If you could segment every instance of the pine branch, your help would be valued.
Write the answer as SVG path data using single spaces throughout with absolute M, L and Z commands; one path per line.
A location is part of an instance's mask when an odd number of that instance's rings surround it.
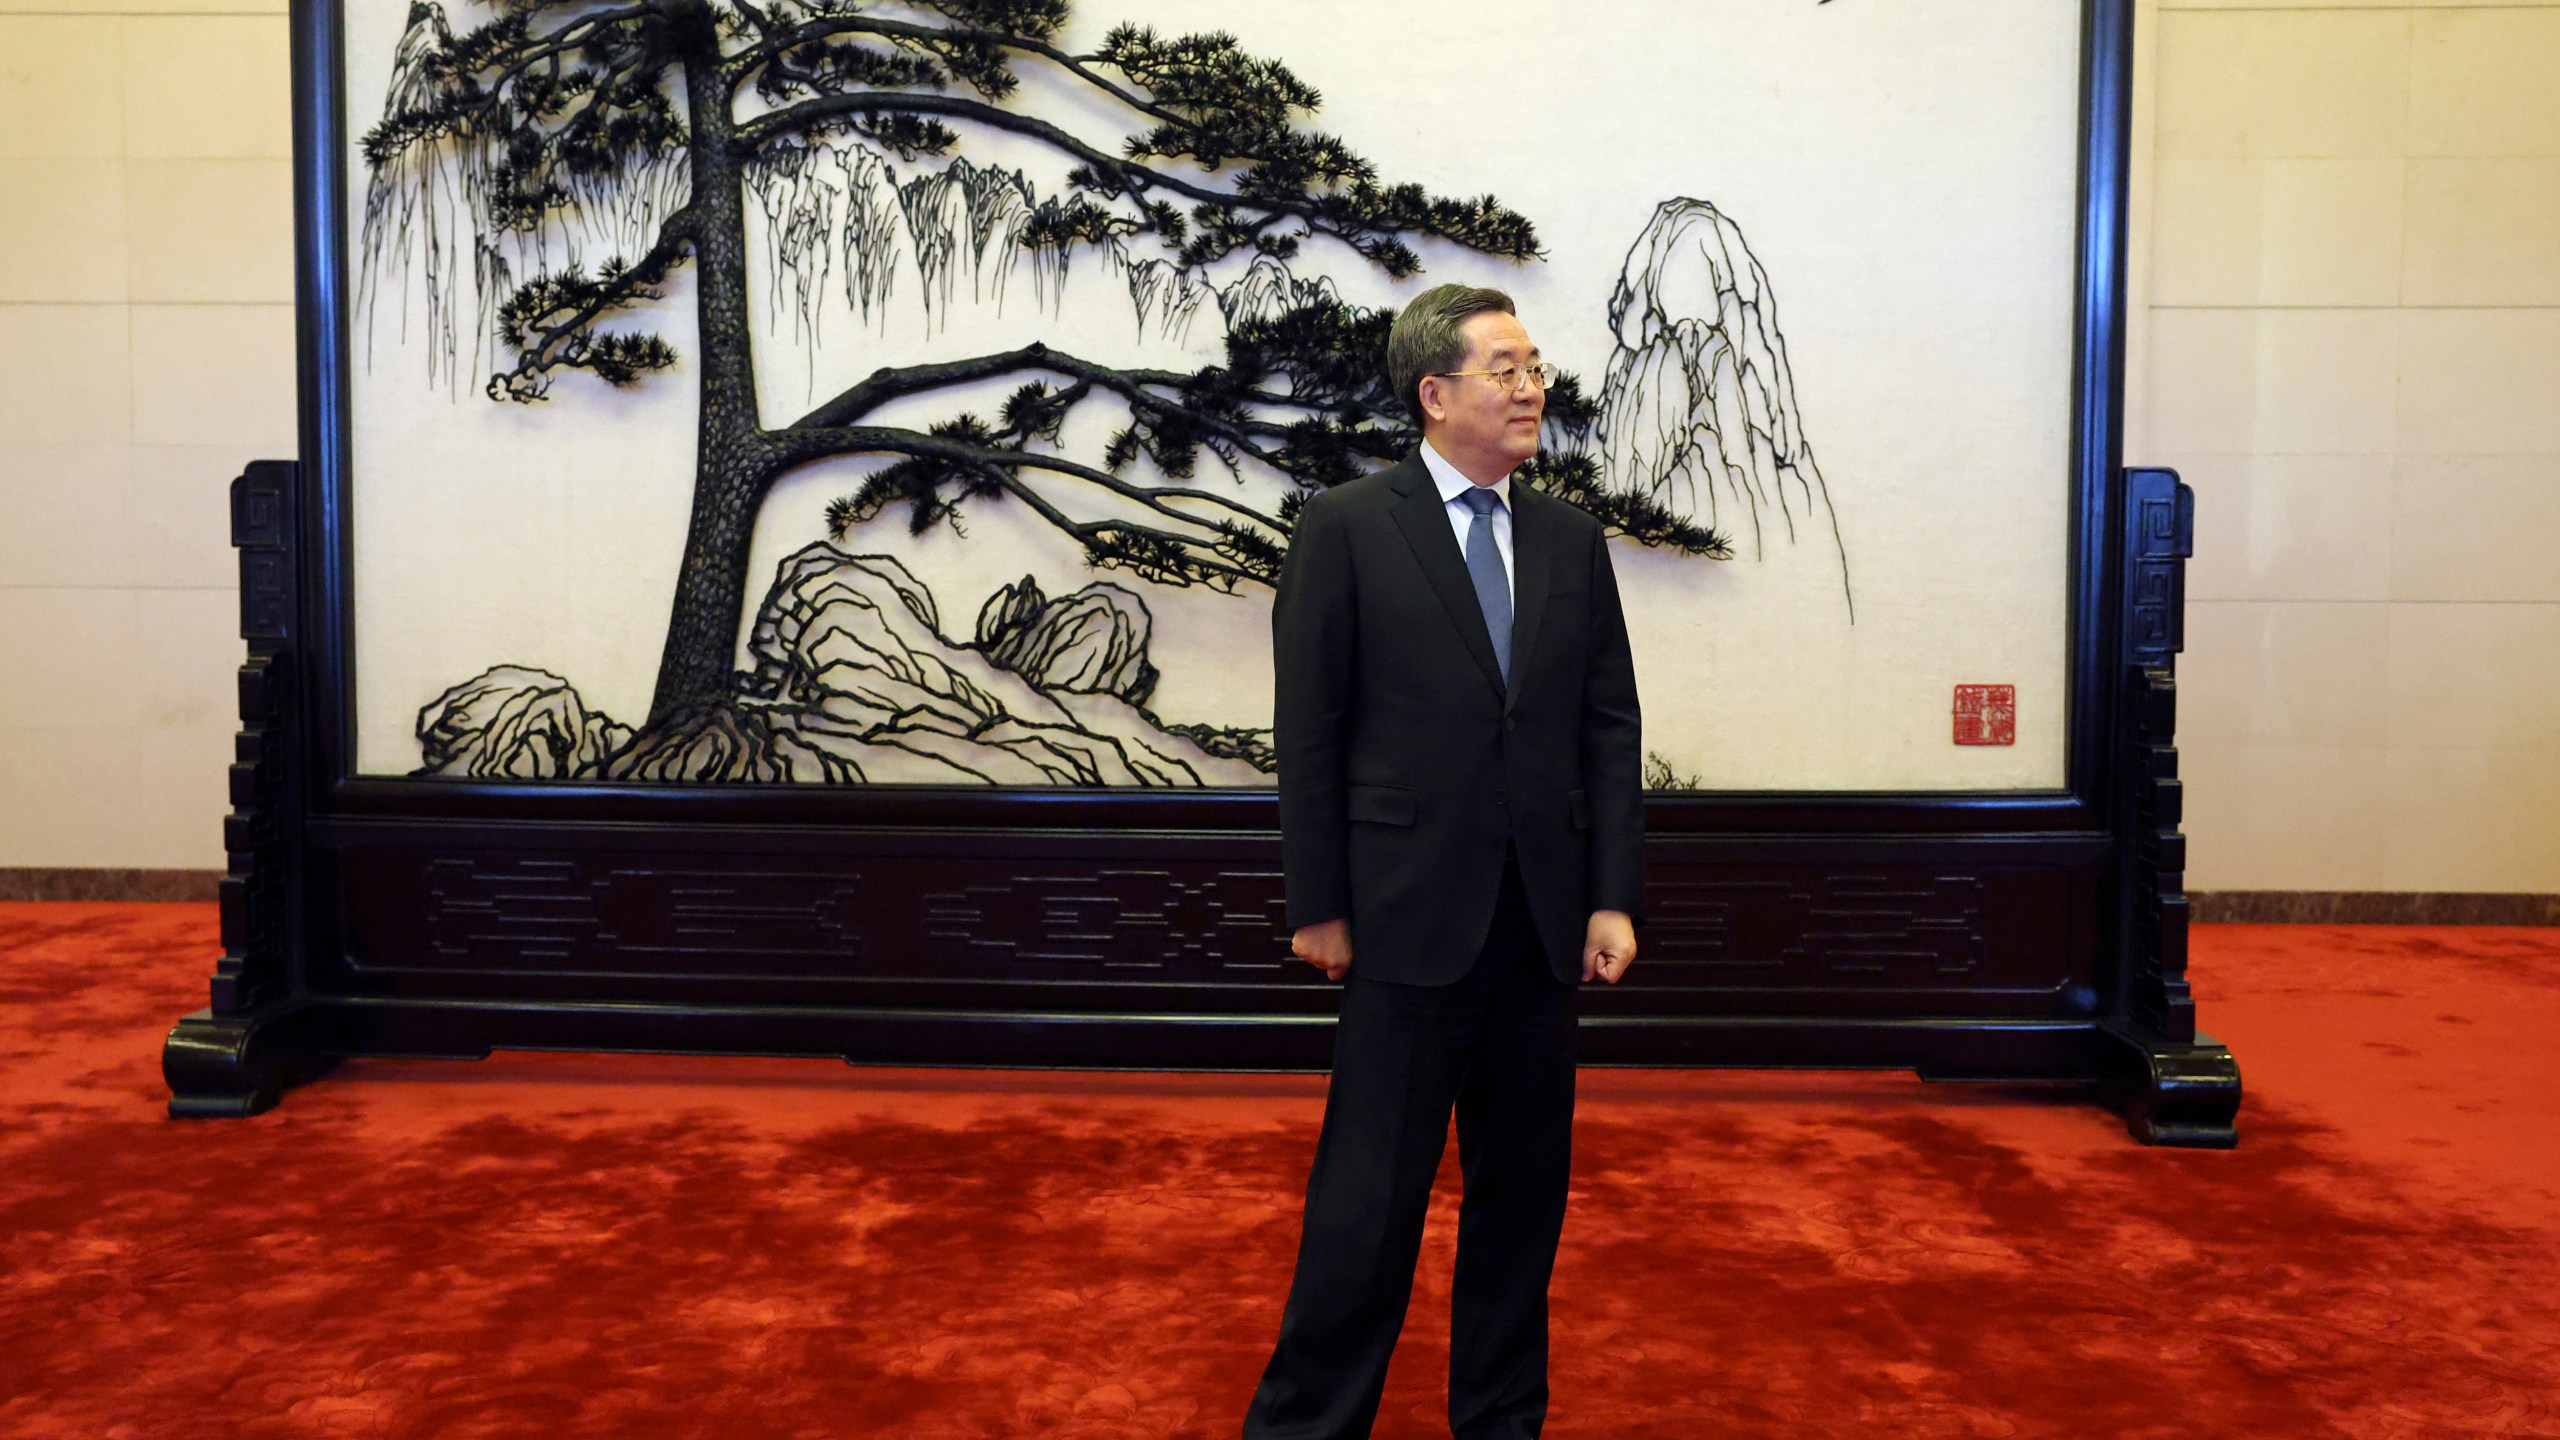
M 874 35 L 901 45 L 925 47 L 949 42 L 1014 51 L 1045 60 L 1132 110 L 1162 122 L 1179 123 L 1184 117 L 1178 112 L 1154 104 L 1146 95 L 1110 80 L 1085 57 L 1070 54 L 1040 38 L 1011 30 L 963 26 L 936 27 L 858 15 L 830 15 L 811 20 L 732 59 L 730 77 L 734 86 L 797 46 L 850 34 Z
M 1294 434 L 1290 425 L 1254 420 L 1246 406 L 1289 404 L 1291 397 L 1226 385 L 1223 375 L 1204 386 L 1202 374 L 1103 365 L 1035 342 L 1015 350 L 965 359 L 879 371 L 811 411 L 789 431 L 848 426 L 890 401 L 969 382 L 1040 369 L 1076 380 L 1087 390 L 1097 388 L 1120 396 L 1131 405 L 1141 431 L 1133 437 L 1169 475 L 1187 479 L 1196 444 L 1185 446 L 1177 438 L 1189 427 L 1228 449 L 1220 453 L 1232 471 L 1238 456 L 1249 457 L 1288 473 L 1292 469 L 1287 451 L 1267 443 Z M 1131 456 L 1123 456 L 1108 467 L 1116 470 Z
M 1026 240 L 1026 244 L 1097 239 L 1110 235 L 1153 232 L 1178 245 L 1184 228 L 1178 212 L 1152 196 L 1159 191 L 1196 202 L 1214 213 L 1246 209 L 1295 218 L 1309 233 L 1333 237 L 1398 279 L 1419 272 L 1419 257 L 1399 235 L 1424 233 L 1505 258 L 1527 260 L 1540 254 L 1531 222 L 1504 209 L 1490 196 L 1464 202 L 1433 196 L 1412 183 L 1383 188 L 1363 177 L 1341 189 L 1306 195 L 1288 187 L 1288 172 L 1247 171 L 1233 191 L 1216 190 L 1154 169 L 1137 160 L 1109 155 L 1050 122 L 965 97 L 911 92 L 828 94 L 771 111 L 739 126 L 735 143 L 744 157 L 779 139 L 821 136 L 876 115 L 946 116 L 1035 139 L 1080 162 L 1068 179 L 1076 187 L 1125 199 L 1139 210 L 1136 216 L 1114 217 L 1095 209 L 1069 212 Z
M 442 43 L 427 76 L 443 93 L 436 105 L 414 107 L 388 114 L 366 134 L 361 147 L 369 165 L 378 167 L 393 155 L 434 136 L 459 134 L 469 117 L 484 116 L 506 105 L 511 88 L 523 81 L 536 65 L 550 64 L 589 45 L 614 26 L 651 17 L 655 6 L 645 3 L 614 8 L 579 17 L 552 34 L 531 43 L 529 15 L 511 14 L 462 35 L 441 31 Z M 497 74 L 483 79 L 479 72 L 501 65 Z
M 532 28 L 539 5 L 525 7 L 458 36 L 432 11 L 432 39 L 403 83 L 415 85 L 410 102 L 394 109 L 364 136 L 363 153 L 377 175 L 407 154 L 450 143 L 466 157 L 467 185 L 480 194 L 495 228 L 518 232 L 536 231 L 550 214 L 624 178 L 634 165 L 673 153 L 686 142 L 686 128 L 665 91 L 664 77 L 677 61 L 658 5 L 618 6 L 571 19 L 546 35 Z
M 918 534 L 936 524 L 959 525 L 958 499 L 943 495 L 943 487 L 957 480 L 965 498 L 1001 494 L 1023 502 L 1054 527 L 1077 541 L 1095 566 L 1128 570 L 1146 579 L 1170 585 L 1203 585 L 1230 591 L 1245 583 L 1274 584 L 1278 573 L 1277 546 L 1226 522 L 1216 522 L 1206 540 L 1123 520 L 1075 521 L 1017 474 L 1014 467 L 1030 458 L 1014 452 L 989 452 L 969 443 L 967 427 L 948 421 L 929 435 L 889 431 L 892 438 L 860 449 L 908 454 L 912 457 L 873 475 L 856 495 L 839 499 L 828 507 L 829 524 L 836 538 L 897 502 L 911 505 L 910 530 Z
M 723 66 L 732 88 L 751 74 L 761 97 L 777 103 L 799 95 L 841 93 L 853 88 L 939 90 L 950 80 L 949 71 L 927 56 L 855 43 L 836 43 L 833 38 L 843 27 L 809 26 L 733 57 Z
M 886 113 L 951 116 L 1040 140 L 1099 173 L 1124 176 L 1137 196 L 1152 188 L 1164 188 L 1193 199 L 1224 202 L 1234 197 L 1148 170 L 1144 166 L 1109 155 L 1050 122 L 963 97 L 940 94 L 867 92 L 824 95 L 755 117 L 738 126 L 736 144 L 743 155 L 751 155 L 777 138 L 822 135 L 843 127 L 854 117 Z
M 993 431 L 971 417 L 944 422 L 926 434 L 904 428 L 856 426 L 778 432 L 774 437 L 776 458 L 792 467 L 822 458 L 861 454 L 900 454 L 954 464 L 1035 469 L 1085 481 L 1119 498 L 1166 517 L 1192 523 L 1208 523 L 1169 501 L 1192 501 L 1275 531 L 1281 528 L 1274 519 L 1225 494 L 1196 488 L 1142 484 L 1059 455 L 998 445 Z
M 1078 542 L 1091 562 L 1171 584 L 1202 584 L 1229 591 L 1244 583 L 1276 584 L 1290 505 L 1277 518 L 1212 491 L 1135 483 L 1070 459 L 1025 448 L 1029 440 L 1049 430 L 1078 396 L 1035 383 L 1018 389 L 1006 404 L 1002 430 L 968 415 L 934 425 L 928 433 L 880 427 L 848 427 L 819 432 L 786 432 L 782 439 L 791 464 L 830 454 L 895 454 L 907 457 L 872 474 L 855 494 L 828 506 L 829 529 L 837 538 L 892 506 L 904 503 L 913 534 L 943 523 L 964 534 L 962 512 L 967 501 L 991 498 L 1021 499 L 1049 524 Z M 1035 470 L 1086 482 L 1159 518 L 1171 526 L 1115 520 L 1075 521 L 1023 473 Z M 1182 502 L 1205 504 L 1225 514 L 1203 516 Z
M 655 245 L 634 263 L 609 260 L 592 279 L 578 267 L 534 278 L 518 288 L 498 309 L 498 337 L 519 355 L 514 367 L 490 377 L 489 398 L 527 403 L 546 397 L 552 373 L 566 369 L 586 370 L 618 388 L 635 382 L 645 373 L 670 367 L 676 359 L 673 349 L 656 336 L 596 333 L 594 324 L 614 311 L 663 297 L 659 285 L 686 253 L 690 237 L 689 209 L 667 220 Z
M 1575 450 L 1553 455 L 1542 451 L 1517 473 L 1545 492 L 1570 502 L 1599 519 L 1610 533 L 1624 536 L 1646 546 L 1717 560 L 1732 559 L 1733 551 L 1728 536 L 1680 517 L 1651 497 L 1610 489 L 1603 484 L 1598 465 L 1586 452 Z

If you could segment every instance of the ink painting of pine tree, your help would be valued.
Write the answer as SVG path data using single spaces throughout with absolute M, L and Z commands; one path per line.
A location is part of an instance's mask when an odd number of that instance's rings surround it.
M 1170 725 L 1152 712 L 1151 593 L 1269 588 L 1304 498 L 1408 454 L 1419 436 L 1382 372 L 1389 311 L 1342 300 L 1334 273 L 1415 277 L 1428 251 L 1478 268 L 1437 277 L 1492 284 L 1543 257 L 1536 226 L 1493 195 L 1447 196 L 1390 176 L 1313 121 L 1323 98 L 1286 66 L 1222 33 L 1175 35 L 1124 22 L 1080 50 L 1066 45 L 1072 0 L 495 0 L 413 6 L 392 57 L 380 120 L 362 133 L 357 323 L 418 297 L 430 380 L 476 403 L 549 408 L 544 424 L 577 423 L 554 389 L 565 375 L 641 391 L 685 370 L 698 390 L 690 511 L 647 714 L 628 725 L 589 709 L 561 677 L 502 664 L 445 691 L 419 713 L 420 773 L 490 777 L 1118 785 L 1268 784 L 1268 734 L 1249 725 Z M 759 376 L 756 294 L 813 334 L 820 300 L 867 314 L 904 278 L 931 308 L 1028 287 L 1020 342 L 867 369 L 800 402 Z M 840 548 L 854 531 L 893 514 L 919 535 L 992 506 L 1031 514 L 1100 577 L 1075 593 L 1049 596 L 1027 577 L 985 600 L 973 628 L 947 626 L 934 593 L 894 557 Z M 1547 443 L 1525 477 L 1643 545 L 1705 558 L 1732 553 L 1714 515 L 1669 478 L 1613 487 L 1600 474 L 1604 404 L 1567 375 L 1549 393 Z M 1036 318 L 1078 269 L 1108 272 L 1142 324 L 1178 328 L 1213 310 L 1224 333 L 1214 361 L 1181 367 L 1136 364 L 1050 340 Z M 814 539 L 759 588 L 748 568 L 758 512 L 784 478 L 851 457 L 870 462 Z M 679 275 L 689 280 L 692 355 L 661 335 Z M 1071 420 L 1107 413 L 1100 446 L 1068 444 Z M 1055 162 L 1056 184 L 1003 162 L 1028 150 Z M 1247 470 L 1282 482 L 1252 493 L 1227 482 Z M 1116 145 L 1086 139 L 1098 114 L 1121 130 Z M 1075 106 L 1077 128 L 1030 101 Z M 834 330 L 820 348 L 863 344 Z

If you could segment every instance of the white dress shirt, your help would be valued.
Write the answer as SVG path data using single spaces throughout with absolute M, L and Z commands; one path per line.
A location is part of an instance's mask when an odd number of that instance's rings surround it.
M 1468 491 L 1480 488 L 1425 440 L 1419 448 L 1421 458 L 1437 487 L 1463 557 L 1476 512 L 1463 498 Z M 1506 474 L 1490 487 L 1502 502 L 1491 513 L 1490 519 L 1507 586 L 1516 602 L 1516 580 L 1514 571 L 1511 504 L 1509 496 L 1510 474 Z

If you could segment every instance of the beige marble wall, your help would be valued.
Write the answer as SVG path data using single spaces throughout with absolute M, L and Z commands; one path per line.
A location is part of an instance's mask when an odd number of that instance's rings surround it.
M 2560 892 L 2560 4 L 2278 4 L 2158 0 L 2141 15 L 2130 459 L 2178 467 L 2198 492 L 2198 532 L 2181 688 L 2193 888 Z
M 226 483 L 247 459 L 292 453 L 294 424 L 287 34 L 282 5 L 143 0 L 0 0 L 0 513 L 0 789 L 0 866 L 217 868 L 239 649 L 225 506 Z
M 2145 0 L 2138 51 L 2130 459 L 2177 466 L 2198 489 L 2200 537 L 2181 686 L 2196 889 L 2560 891 L 2560 4 L 2221 3 Z M 222 493 L 244 460 L 291 451 L 293 420 L 286 35 L 280 0 L 0 0 L 0 546 L 0 866 L 214 867 L 238 648 Z

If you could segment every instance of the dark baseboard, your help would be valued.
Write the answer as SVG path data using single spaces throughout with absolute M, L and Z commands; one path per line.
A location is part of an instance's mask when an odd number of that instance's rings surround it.
M 2560 926 L 2560 895 L 2514 893 L 2261 891 L 2189 892 L 2190 917 L 2197 923 L 2261 923 Z
M 2275 923 L 2560 926 L 2560 894 L 2300 891 L 2207 891 L 2189 893 L 2191 917 L 2197 923 Z M 0 867 L 0 901 L 161 902 L 211 903 L 218 897 L 219 870 L 46 867 Z
M 51 901 L 104 902 L 215 902 L 223 872 L 216 870 L 108 868 L 0 867 L 0 902 Z

